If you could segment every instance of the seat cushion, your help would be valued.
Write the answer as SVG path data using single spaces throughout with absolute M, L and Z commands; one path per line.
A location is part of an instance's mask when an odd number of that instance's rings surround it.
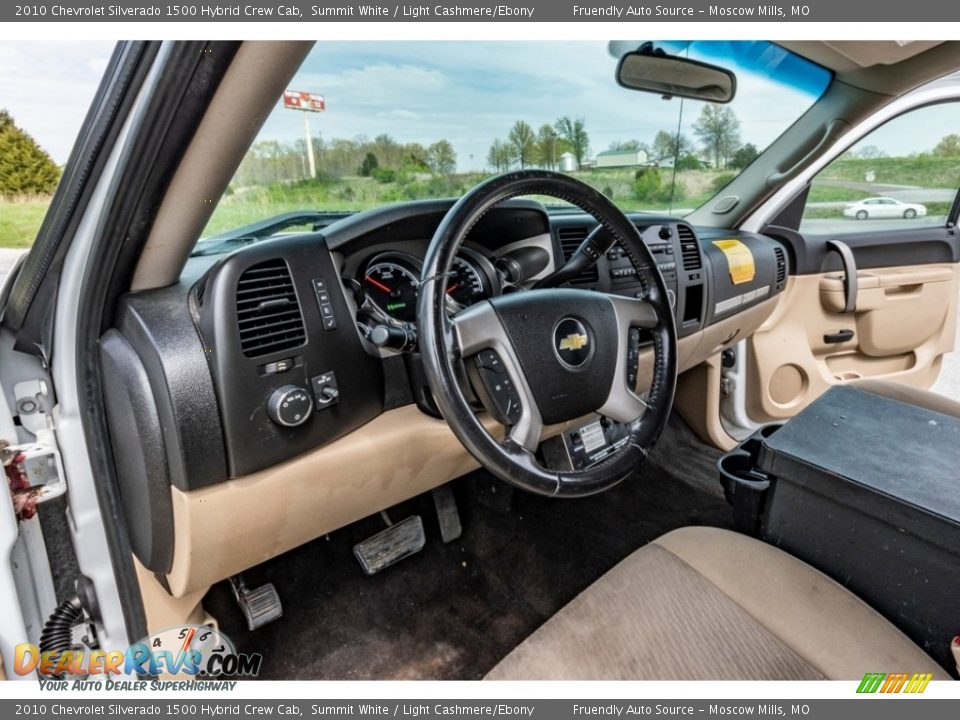
M 832 580 L 779 549 L 743 535 L 714 528 L 685 528 L 668 534 L 630 555 L 565 607 L 498 664 L 486 677 L 492 680 L 520 679 L 775 680 L 861 679 L 864 673 L 894 669 L 933 673 L 936 678 L 947 678 L 945 671 L 876 612 Z

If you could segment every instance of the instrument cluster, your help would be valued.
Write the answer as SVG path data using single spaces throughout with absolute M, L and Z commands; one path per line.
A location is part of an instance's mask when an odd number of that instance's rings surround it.
M 387 251 L 372 256 L 361 266 L 358 281 L 367 300 L 383 315 L 403 323 L 416 323 L 416 309 L 422 266 L 420 259 L 408 253 L 396 251 Z M 478 253 L 467 248 L 462 248 L 455 259 L 447 282 L 447 293 L 450 309 L 454 312 L 499 294 L 500 279 L 491 262 Z

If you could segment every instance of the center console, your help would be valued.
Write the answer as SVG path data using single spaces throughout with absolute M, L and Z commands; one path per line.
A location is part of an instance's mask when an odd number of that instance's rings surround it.
M 949 643 L 960 631 L 960 483 L 958 441 L 960 437 L 960 419 L 851 387 L 834 387 L 783 426 L 768 425 L 723 458 L 717 463 L 728 500 L 733 504 L 738 529 L 776 545 L 832 577 L 888 618 L 948 671 L 956 671 Z

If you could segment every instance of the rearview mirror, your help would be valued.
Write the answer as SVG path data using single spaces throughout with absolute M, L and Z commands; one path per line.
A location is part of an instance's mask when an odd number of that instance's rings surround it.
M 721 104 L 728 103 L 734 98 L 736 90 L 736 77 L 732 72 L 723 68 L 687 58 L 667 55 L 661 50 L 655 50 L 647 45 L 639 50 L 622 55 L 617 68 L 616 77 L 618 84 L 625 88 L 660 94 L 666 98 L 677 97 L 689 98 Z

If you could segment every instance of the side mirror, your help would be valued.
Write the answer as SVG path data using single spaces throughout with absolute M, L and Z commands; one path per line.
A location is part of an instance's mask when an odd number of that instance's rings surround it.
M 619 61 L 616 73 L 617 83 L 625 88 L 659 94 L 666 98 L 679 97 L 701 100 L 721 104 L 729 103 L 734 98 L 736 91 L 736 76 L 730 70 L 698 61 L 676 56 L 670 56 L 645 44 L 640 50 L 627 53 Z

